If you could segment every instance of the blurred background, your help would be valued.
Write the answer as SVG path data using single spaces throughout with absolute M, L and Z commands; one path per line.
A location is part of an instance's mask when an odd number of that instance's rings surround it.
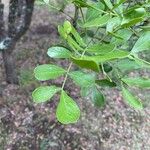
M 144 110 L 139 112 L 132 109 L 124 104 L 120 92 L 116 89 L 105 89 L 104 93 L 107 98 L 107 103 L 105 107 L 100 109 L 94 106 L 93 105 L 89 98 L 81 99 L 79 90 L 72 81 L 68 80 L 65 88 L 69 93 L 77 102 L 82 112 L 80 120 L 75 124 L 63 126 L 55 119 L 55 110 L 59 97 L 55 96 L 51 101 L 41 104 L 37 104 L 33 103 L 31 96 L 32 91 L 40 84 L 33 76 L 33 71 L 36 66 L 40 64 L 51 63 L 59 64 L 60 66 L 67 67 L 69 63 L 65 60 L 59 61 L 51 59 L 47 56 L 47 49 L 53 45 L 62 43 L 57 31 L 57 25 L 65 21 L 63 20 L 70 19 L 65 15 L 54 10 L 50 10 L 47 7 L 36 4 L 34 10 L 30 27 L 26 34 L 18 41 L 12 55 L 16 59 L 15 63 L 19 77 L 19 85 L 11 84 L 6 83 L 5 78 L 4 64 L 0 51 L 0 150 L 150 150 L 150 109 L 149 111 L 150 105 L 149 101 L 150 99 L 150 91 L 134 89 L 136 94 L 144 100 L 145 108 Z M 9 0 L 1 0 L 5 5 L 4 14 L 6 25 L 7 21 Z M 149 76 L 150 71 L 145 70 L 137 72 L 131 72 L 130 76 L 140 75 Z M 56 0 L 52 2 L 58 7 L 63 8 L 66 3 L 62 0 Z M 70 5 L 66 7 L 64 11 L 74 16 L 74 7 Z M 60 86 L 63 80 L 62 77 L 54 81 L 50 81 L 49 84 L 55 83 Z

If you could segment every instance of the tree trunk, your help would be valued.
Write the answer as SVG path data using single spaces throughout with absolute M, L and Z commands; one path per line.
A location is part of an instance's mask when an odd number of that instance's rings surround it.
M 23 36 L 29 27 L 31 21 L 34 5 L 34 1 L 36 0 L 9 0 L 9 7 L 8 26 L 8 30 L 7 32 L 5 28 L 4 15 L 4 3 L 3 5 L 1 0 L 0 1 L 0 51 L 2 51 L 2 53 L 4 64 L 6 75 L 6 82 L 12 84 L 16 84 L 20 83 L 18 81 L 17 74 L 15 68 L 15 61 L 12 55 L 12 53 L 17 41 Z
M 4 50 L 2 53 L 4 64 L 6 76 L 6 82 L 12 84 L 18 84 L 19 83 L 17 75 L 15 68 L 16 68 L 15 65 L 15 61 L 12 55 L 9 50 Z

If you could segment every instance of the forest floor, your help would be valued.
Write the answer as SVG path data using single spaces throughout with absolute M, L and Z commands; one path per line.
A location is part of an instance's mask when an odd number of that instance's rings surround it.
M 0 150 L 150 150 L 150 102 L 149 104 L 150 96 L 150 91 L 135 90 L 135 91 L 143 100 L 146 107 L 141 111 L 136 111 L 130 108 L 123 103 L 120 92 L 116 89 L 111 90 L 107 88 L 104 92 L 107 99 L 107 104 L 103 109 L 99 109 L 93 106 L 90 99 L 81 99 L 80 96 L 79 90 L 72 82 L 68 81 L 65 88 L 69 93 L 77 102 L 80 107 L 82 114 L 80 120 L 76 124 L 64 126 L 57 122 L 55 115 L 55 111 L 58 100 L 58 96 L 54 97 L 52 101 L 42 104 L 36 104 L 32 102 L 31 93 L 40 83 L 33 78 L 33 70 L 38 64 L 51 63 L 57 63 L 64 67 L 68 67 L 68 62 L 64 61 L 58 62 L 47 57 L 46 52 L 49 47 L 59 42 L 59 37 L 57 31 L 57 23 L 61 23 L 65 18 L 65 16 L 52 13 L 45 9 L 36 7 L 34 13 L 32 23 L 29 30 L 18 43 L 15 49 L 14 54 L 18 71 L 20 74 L 20 86 L 7 84 L 6 85 L 2 58 L 0 54 L 0 83 L 3 87 L 0 99 Z M 137 73 L 142 76 L 149 76 L 149 72 L 145 69 L 144 71 Z M 53 82 L 59 85 L 62 82 L 63 78 L 59 78 Z M 136 75 L 133 71 L 131 75 Z

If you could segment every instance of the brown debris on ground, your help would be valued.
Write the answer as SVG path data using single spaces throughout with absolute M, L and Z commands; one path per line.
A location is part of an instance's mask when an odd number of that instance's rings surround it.
M 139 91 L 143 94 L 138 96 L 148 100 L 143 103 L 147 104 L 146 108 L 141 112 L 137 112 L 127 107 L 122 101 L 122 99 L 118 90 L 105 89 L 105 94 L 107 97 L 107 103 L 106 107 L 102 109 L 98 109 L 93 106 L 89 99 L 79 99 L 79 91 L 72 82 L 68 82 L 66 88 L 71 96 L 73 96 L 76 100 L 81 109 L 82 115 L 78 123 L 73 125 L 64 126 L 57 122 L 55 116 L 55 111 L 58 100 L 57 95 L 52 101 L 42 104 L 33 104 L 31 97 L 31 93 L 35 87 L 37 87 L 39 83 L 32 78 L 32 71 L 36 65 L 40 64 L 57 62 L 49 59 L 46 54 L 47 48 L 54 44 L 59 42 L 59 36 L 58 36 L 56 24 L 64 21 L 65 16 L 53 14 L 47 10 L 37 7 L 34 12 L 32 24 L 29 31 L 27 33 L 17 44 L 14 54 L 17 60 L 17 66 L 18 70 L 21 74 L 20 80 L 21 86 L 11 85 L 7 85 L 4 80 L 4 71 L 1 55 L 0 58 L 0 68 L 3 68 L 0 72 L 0 82 L 2 86 L 0 90 L 1 91 L 0 95 L 0 150 L 142 150 L 150 150 L 150 115 L 149 106 L 150 92 L 148 91 Z M 56 63 L 65 67 L 69 64 L 65 61 Z M 63 79 L 59 78 L 58 80 L 54 81 L 56 84 L 60 85 Z M 141 73 L 148 75 L 146 71 Z

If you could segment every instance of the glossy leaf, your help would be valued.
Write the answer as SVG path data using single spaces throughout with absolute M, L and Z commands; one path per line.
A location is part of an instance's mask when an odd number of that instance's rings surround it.
M 55 79 L 60 76 L 64 74 L 65 72 L 65 70 L 57 66 L 49 64 L 43 64 L 45 65 L 40 65 L 35 68 L 34 70 L 34 74 L 36 78 L 37 79 L 41 81 L 43 81 L 51 79 Z
M 59 104 L 58 104 L 56 112 L 56 116 L 59 122 L 63 123 L 61 124 L 65 124 L 76 123 L 77 122 L 80 116 L 80 110 L 75 101 L 67 95 L 65 91 L 62 91 Z
M 150 50 L 150 31 L 147 31 L 143 33 L 137 41 L 134 46 L 131 52 L 133 53 L 137 53 L 145 50 Z
M 99 72 L 100 70 L 98 63 L 94 62 L 96 61 L 81 58 L 72 57 L 72 62 L 73 62 L 80 67 L 83 68 L 89 69 L 95 71 L 95 72 Z
M 140 99 L 132 95 L 129 91 L 130 90 L 125 89 L 127 88 L 122 87 L 122 92 L 125 102 L 131 107 L 135 109 L 143 109 L 143 106 Z
M 122 81 L 131 86 L 137 86 L 141 88 L 150 88 L 150 79 L 142 78 L 138 78 L 140 77 L 136 78 L 123 78 Z
M 49 57 L 56 58 L 70 58 L 71 52 L 67 49 L 63 47 L 56 46 L 54 47 L 49 48 L 47 53 Z
M 115 59 L 124 58 L 128 57 L 129 53 L 129 52 L 118 50 L 111 52 L 104 55 L 90 56 L 85 56 L 84 59 L 88 60 L 92 60 L 98 63 L 101 63 L 113 60 Z
M 81 87 L 87 87 L 92 86 L 95 82 L 95 75 L 93 74 L 86 73 L 79 71 L 73 71 L 75 72 L 70 72 L 69 75 L 73 80 L 75 83 Z
M 55 94 L 62 88 L 59 88 L 55 86 L 42 86 L 40 87 L 39 87 L 33 91 L 32 96 L 34 102 L 36 103 L 40 103 L 45 102 L 51 99 L 54 95 Z

